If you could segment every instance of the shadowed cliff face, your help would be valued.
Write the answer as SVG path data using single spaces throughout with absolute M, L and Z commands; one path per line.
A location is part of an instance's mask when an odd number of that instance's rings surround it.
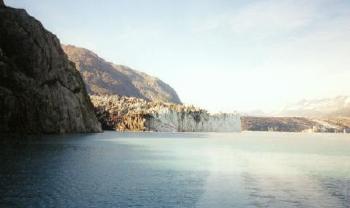
M 15 9 L 1 6 L 0 9 L 0 133 L 6 133 L 19 132 L 32 134 L 41 133 L 95 132 L 101 131 L 101 127 L 93 111 L 93 107 L 91 103 L 82 80 L 79 73 L 65 55 L 56 36 L 45 30 L 41 23 L 27 14 L 25 10 Z
M 157 101 L 177 103 L 181 103 L 181 102 L 176 92 L 167 84 L 157 78 L 148 75 L 125 66 L 117 65 L 107 62 L 94 53 L 86 49 L 77 47 L 71 45 L 63 46 L 63 48 L 70 60 L 74 62 L 77 68 L 80 72 L 86 84 L 89 93 L 95 95 L 117 95 L 140 98 L 153 101 Z

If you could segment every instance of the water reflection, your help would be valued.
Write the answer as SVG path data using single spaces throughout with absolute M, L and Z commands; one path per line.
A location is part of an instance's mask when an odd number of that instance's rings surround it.
M 0 149 L 0 207 L 349 207 L 350 201 L 349 193 L 350 181 L 350 138 L 344 135 L 318 134 L 277 134 L 273 133 L 209 134 L 129 133 L 125 134 L 106 132 L 102 134 L 54 136 L 15 142 L 2 142 Z

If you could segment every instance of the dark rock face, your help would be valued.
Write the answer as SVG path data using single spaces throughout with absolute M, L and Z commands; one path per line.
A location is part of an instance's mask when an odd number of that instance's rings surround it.
M 84 83 L 79 73 L 65 55 L 56 36 L 45 30 L 41 23 L 27 14 L 25 10 L 14 9 L 7 7 L 0 7 L 0 133 L 7 133 L 20 132 L 29 134 L 46 133 L 93 132 L 97 132 L 101 131 L 101 127 L 95 116 L 91 102 L 85 89 Z
M 77 68 L 80 72 L 87 86 L 88 92 L 93 95 L 116 95 L 141 98 L 146 100 L 177 103 L 180 104 L 181 102 L 175 90 L 161 80 L 157 78 L 122 65 L 116 65 L 106 61 L 91 51 L 83 48 L 76 47 L 71 45 L 63 46 L 63 48 L 67 54 L 69 59 L 75 63 Z

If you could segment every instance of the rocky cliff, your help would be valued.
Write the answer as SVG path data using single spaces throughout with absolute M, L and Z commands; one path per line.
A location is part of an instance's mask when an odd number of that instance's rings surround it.
M 59 41 L 56 36 L 47 31 L 40 22 L 27 14 L 25 10 L 6 7 L 2 5 L 0 8 L 0 133 L 7 133 L 19 132 L 32 134 L 43 133 L 93 132 L 97 132 L 101 131 L 101 127 L 94 113 L 92 105 L 79 72 L 75 69 L 74 64 L 70 62 L 62 49 Z
M 117 95 L 141 98 L 146 100 L 167 102 L 180 103 L 181 102 L 176 92 L 167 84 L 157 78 L 153 77 L 141 72 L 132 69 L 126 66 L 114 64 L 106 61 L 91 51 L 70 45 L 65 45 L 63 48 L 70 60 L 74 62 L 77 68 L 80 72 L 86 84 L 89 93 L 95 95 Z
M 235 132 L 240 131 L 241 126 L 240 121 L 240 117 L 236 114 L 211 114 L 204 110 L 195 107 L 171 103 L 159 102 L 153 102 L 135 98 L 115 96 L 91 96 L 91 99 L 94 105 L 98 117 L 105 129 L 113 129 L 121 131 L 148 131 L 171 132 Z

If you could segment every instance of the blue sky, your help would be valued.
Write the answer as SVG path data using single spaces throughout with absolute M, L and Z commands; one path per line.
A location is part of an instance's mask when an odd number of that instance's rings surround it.
M 183 102 L 197 105 L 213 111 L 250 111 L 258 109 L 265 111 L 274 111 L 288 103 L 304 99 L 311 99 L 350 94 L 350 1 L 346 0 L 178 0 L 77 0 L 73 1 L 63 0 L 58 1 L 38 0 L 5 0 L 8 5 L 25 9 L 43 23 L 45 27 L 57 35 L 63 43 L 85 47 L 94 51 L 106 60 L 119 64 L 123 64 L 158 77 L 176 89 Z

